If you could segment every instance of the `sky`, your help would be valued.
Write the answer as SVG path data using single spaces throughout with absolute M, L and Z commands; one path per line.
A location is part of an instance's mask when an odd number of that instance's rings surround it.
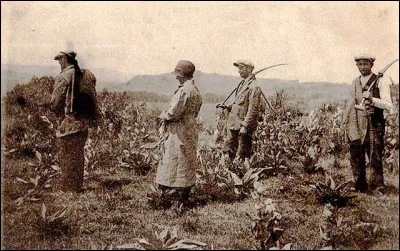
M 322 81 L 340 83 L 348 83 L 359 74 L 354 61 L 354 56 L 361 53 L 373 54 L 376 58 L 373 70 L 377 72 L 390 62 L 399 57 L 399 2 L 251 2 L 60 2 L 13 2 L 1 1 L 1 64 L 48 65 L 58 66 L 58 62 L 52 59 L 58 52 L 71 49 L 77 52 L 77 58 L 82 68 L 103 68 L 120 71 L 127 80 L 136 75 L 159 74 L 173 71 L 177 62 L 182 59 L 191 60 L 195 65 L 197 70 L 207 73 L 215 73 L 227 75 L 238 75 L 237 70 L 232 63 L 239 59 L 250 59 L 255 65 L 256 70 L 274 64 L 289 63 L 288 66 L 279 67 L 260 73 L 260 77 L 304 81 Z M 399 66 L 397 62 L 385 73 L 399 83 Z

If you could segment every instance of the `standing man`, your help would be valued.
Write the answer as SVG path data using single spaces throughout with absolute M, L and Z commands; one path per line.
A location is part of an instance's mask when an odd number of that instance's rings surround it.
M 60 151 L 59 158 L 61 170 L 61 186 L 63 191 L 81 192 L 83 187 L 84 165 L 84 147 L 88 134 L 88 127 L 95 125 L 97 121 L 93 113 L 97 111 L 95 105 L 97 100 L 91 100 L 87 98 L 88 95 L 81 95 L 81 89 L 90 89 L 93 93 L 89 93 L 89 96 L 96 97 L 95 86 L 96 80 L 93 74 L 87 70 L 81 70 L 75 58 L 77 54 L 72 52 L 60 52 L 54 59 L 59 61 L 61 68 L 61 72 L 55 79 L 54 89 L 51 98 L 51 109 L 61 121 L 56 132 L 56 137 L 59 138 L 60 146 Z M 86 88 L 89 86 L 93 88 Z
M 251 75 L 255 65 L 250 60 L 239 60 L 232 64 L 237 67 L 241 78 L 244 78 L 239 84 L 236 90 L 233 104 L 228 106 L 226 105 L 221 105 L 217 106 L 229 111 L 227 119 L 227 137 L 224 143 L 223 153 L 225 153 L 225 157 L 231 160 L 236 159 L 242 162 L 243 161 L 250 158 L 252 151 L 252 136 L 257 127 L 258 121 L 260 114 L 262 103 L 262 91 L 255 77 L 253 77 L 246 81 L 245 80 Z
M 370 181 L 370 189 L 383 189 L 384 183 L 382 160 L 384 144 L 385 122 L 383 111 L 391 109 L 392 105 L 390 90 L 390 85 L 386 82 L 379 78 L 369 91 L 366 90 L 374 83 L 378 76 L 371 71 L 376 57 L 368 55 L 355 56 L 356 65 L 362 75 L 353 80 L 350 91 L 350 95 L 344 115 L 345 116 L 343 122 L 345 130 L 345 134 L 350 146 L 350 162 L 355 182 L 355 190 L 361 192 L 366 192 L 368 188 L 366 177 L 366 163 L 365 154 L 368 154 L 369 159 L 372 170 Z M 360 104 L 363 98 L 365 98 L 365 111 L 356 109 L 356 105 Z
M 193 78 L 195 67 L 192 62 L 185 60 L 180 60 L 175 69 L 176 78 L 179 82 L 179 86 L 171 100 L 168 110 L 164 111 L 160 116 L 162 123 L 165 127 L 164 155 L 158 166 L 156 177 L 156 182 L 162 191 L 162 197 L 167 193 L 173 195 L 174 199 L 174 208 L 179 207 L 188 201 L 190 191 L 196 181 L 195 173 L 198 165 L 196 155 L 197 157 L 198 131 L 197 119 L 202 103 L 202 98 Z

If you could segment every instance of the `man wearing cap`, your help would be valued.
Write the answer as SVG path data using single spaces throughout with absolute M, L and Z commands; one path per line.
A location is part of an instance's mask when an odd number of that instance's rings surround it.
M 94 88 L 96 80 L 93 74 L 87 70 L 81 70 L 75 58 L 77 54 L 72 52 L 60 52 L 54 59 L 59 61 L 61 67 L 61 71 L 55 79 L 54 89 L 51 98 L 51 109 L 61 121 L 56 132 L 56 136 L 60 142 L 60 150 L 59 159 L 61 170 L 61 182 L 62 190 L 69 191 L 80 192 L 83 186 L 84 166 L 84 147 L 88 134 L 88 128 L 92 122 L 87 115 L 82 111 L 87 107 L 82 106 L 78 99 L 80 89 L 82 82 L 90 82 Z
M 234 101 L 232 105 L 220 105 L 218 106 L 229 111 L 227 119 L 227 136 L 224 145 L 223 151 L 225 154 L 225 158 L 229 158 L 231 160 L 236 159 L 240 161 L 243 161 L 250 158 L 252 146 L 252 136 L 257 127 L 258 121 L 260 114 L 260 108 L 262 104 L 261 89 L 255 77 L 253 77 L 247 81 L 244 81 L 253 73 L 254 65 L 250 60 L 239 60 L 232 64 L 238 68 L 238 72 L 243 80 L 239 83 L 237 88 L 236 88 Z
M 202 98 L 193 78 L 195 67 L 192 62 L 185 60 L 180 60 L 175 69 L 176 78 L 179 82 L 179 86 L 172 98 L 168 109 L 162 113 L 159 117 L 165 127 L 163 133 L 165 137 L 163 158 L 159 163 L 156 176 L 156 182 L 162 191 L 163 198 L 167 193 L 173 195 L 175 210 L 177 205 L 182 205 L 188 201 L 190 191 L 196 181 L 195 173 L 198 165 L 196 156 L 197 152 L 198 136 L 198 127 L 196 119 L 199 113 L 202 103 Z
M 369 92 L 367 90 L 378 76 L 371 71 L 374 64 L 375 57 L 368 55 L 355 56 L 356 65 L 362 74 L 352 81 L 350 94 L 344 114 L 343 122 L 346 138 L 348 140 L 350 148 L 350 162 L 355 182 L 355 190 L 361 192 L 366 192 L 368 188 L 366 177 L 366 162 L 365 155 L 367 152 L 370 163 L 372 169 L 369 188 L 373 190 L 377 188 L 382 189 L 384 185 L 382 158 L 384 146 L 385 121 L 383 111 L 391 109 L 392 105 L 389 83 L 380 78 L 372 87 Z M 364 97 L 365 111 L 356 109 L 355 105 L 359 105 Z

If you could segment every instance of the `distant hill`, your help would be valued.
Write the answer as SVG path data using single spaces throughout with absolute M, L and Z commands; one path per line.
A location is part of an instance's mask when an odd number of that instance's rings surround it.
M 278 79 L 258 78 L 258 81 L 265 95 L 269 96 L 284 88 L 289 97 L 301 105 L 306 109 L 312 108 L 326 102 L 343 102 L 348 95 L 349 85 L 325 82 L 300 82 L 297 80 L 286 80 Z M 158 75 L 139 75 L 134 77 L 127 82 L 109 89 L 112 91 L 131 91 L 135 92 L 140 91 L 152 92 L 161 95 L 167 95 L 171 96 L 179 85 L 172 72 Z M 200 71 L 196 71 L 193 78 L 197 81 L 200 92 L 204 95 L 215 95 L 223 97 L 220 100 L 229 95 L 240 81 L 240 77 L 216 74 L 208 74 Z
M 269 96 L 284 88 L 290 99 L 306 109 L 314 108 L 322 103 L 343 102 L 348 94 L 350 85 L 324 82 L 300 82 L 296 80 L 270 79 L 268 78 L 258 78 L 259 83 L 265 95 Z M 90 69 L 95 75 L 97 79 L 97 90 L 100 91 L 106 88 L 110 91 L 122 92 L 125 91 L 151 93 L 161 96 L 163 99 L 171 97 L 178 86 L 178 82 L 172 72 L 158 75 L 139 75 L 135 76 L 128 81 L 124 81 L 124 77 L 122 73 L 116 71 L 105 69 Z M 214 73 L 204 73 L 200 71 L 196 71 L 194 77 L 201 92 L 207 102 L 221 102 L 234 89 L 241 79 L 237 76 L 222 75 Z M 37 66 L 15 65 L 5 65 L 1 64 L 1 75 L 2 96 L 17 83 L 28 83 L 33 76 L 39 77 L 46 76 L 56 76 L 61 69 L 57 66 Z M 141 95 L 145 97 L 150 95 Z
M 143 91 L 154 92 L 158 94 L 162 94 L 173 93 L 177 87 L 178 83 L 173 73 L 165 73 L 167 74 L 155 75 L 137 75 L 127 82 L 117 87 L 119 91 Z M 199 71 L 195 71 L 194 77 L 201 92 L 202 93 L 211 93 L 217 95 L 226 95 L 235 88 L 237 84 L 241 81 L 240 77 L 216 74 L 215 73 L 209 74 Z M 264 91 L 275 89 L 283 83 L 286 83 L 291 85 L 299 81 L 286 81 L 274 79 L 258 79 Z

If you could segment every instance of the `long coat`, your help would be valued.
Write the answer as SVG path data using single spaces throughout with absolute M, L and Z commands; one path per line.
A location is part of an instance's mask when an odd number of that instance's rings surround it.
M 202 98 L 198 89 L 195 85 L 193 80 L 187 80 L 175 93 L 170 103 L 169 109 L 164 113 L 164 117 L 166 124 L 166 139 L 164 143 L 164 154 L 162 159 L 159 163 L 156 176 L 156 183 L 170 187 L 188 187 L 194 185 L 196 181 L 195 174 L 198 165 L 196 156 L 197 152 L 198 136 L 198 125 L 196 119 L 202 104 Z

